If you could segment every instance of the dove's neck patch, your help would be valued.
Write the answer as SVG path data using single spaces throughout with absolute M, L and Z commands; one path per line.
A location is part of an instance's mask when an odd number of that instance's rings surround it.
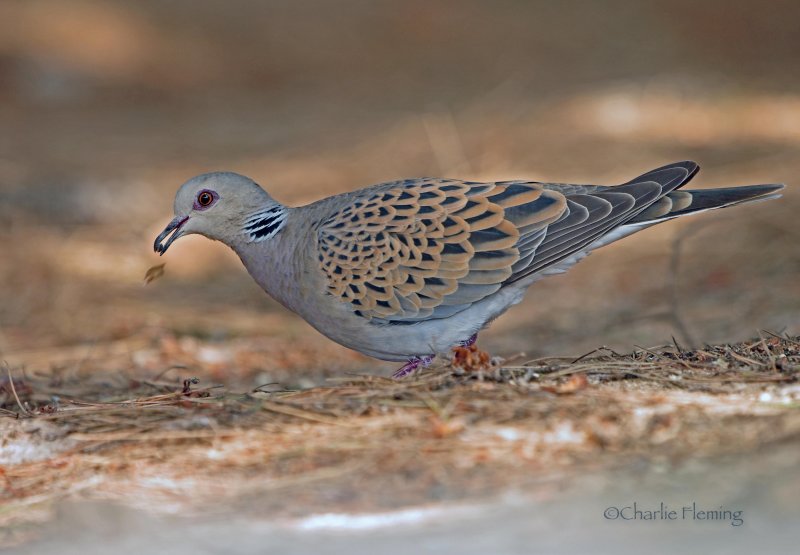
M 248 242 L 257 242 L 269 239 L 278 234 L 284 226 L 287 212 L 284 206 L 277 205 L 248 216 L 244 223 L 243 231 L 248 237 Z

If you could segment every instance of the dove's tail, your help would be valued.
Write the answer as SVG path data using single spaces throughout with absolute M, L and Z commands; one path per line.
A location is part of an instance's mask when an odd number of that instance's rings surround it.
M 642 225 L 653 224 L 690 214 L 746 203 L 777 198 L 782 195 L 778 192 L 785 186 L 781 184 L 765 184 L 702 190 L 675 190 L 668 193 L 652 204 L 648 208 L 626 223 L 626 225 L 635 224 Z
M 675 166 L 685 168 L 690 171 L 679 183 L 640 213 L 595 241 L 589 251 L 611 243 L 656 224 L 683 216 L 735 205 L 778 198 L 781 196 L 780 191 L 784 188 L 784 184 L 766 184 L 699 190 L 680 190 L 697 172 L 699 167 L 692 162 L 683 162 L 654 170 L 632 181 L 631 183 L 658 179 L 659 174 Z

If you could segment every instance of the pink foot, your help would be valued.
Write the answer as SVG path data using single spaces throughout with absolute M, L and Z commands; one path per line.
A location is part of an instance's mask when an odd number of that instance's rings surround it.
M 434 358 L 433 355 L 420 356 L 411 357 L 408 362 L 391 375 L 395 379 L 401 379 L 415 372 L 420 366 L 425 367 L 431 364 Z

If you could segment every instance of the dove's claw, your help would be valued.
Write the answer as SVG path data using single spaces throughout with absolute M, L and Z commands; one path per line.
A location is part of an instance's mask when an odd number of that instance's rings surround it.
M 425 367 L 431 364 L 434 358 L 433 354 L 432 355 L 416 356 L 409 359 L 408 362 L 399 369 L 393 373 L 392 377 L 395 379 L 401 379 L 415 372 L 420 366 Z

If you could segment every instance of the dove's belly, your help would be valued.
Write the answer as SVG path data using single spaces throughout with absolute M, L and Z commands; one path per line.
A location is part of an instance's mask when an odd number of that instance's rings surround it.
M 341 310 L 336 307 L 331 310 L 300 315 L 319 331 L 335 342 L 378 359 L 393 361 L 405 361 L 412 357 L 448 353 L 452 348 L 481 330 L 494 319 L 521 300 L 529 283 L 522 283 L 499 291 L 490 297 L 451 317 L 424 321 L 412 324 L 373 324 L 363 318 L 354 315 L 349 309 Z

